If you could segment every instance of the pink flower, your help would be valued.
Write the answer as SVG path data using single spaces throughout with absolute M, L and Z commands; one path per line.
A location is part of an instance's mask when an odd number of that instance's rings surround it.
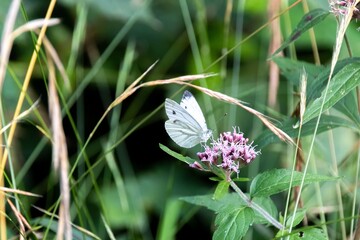
M 335 16 L 344 16 L 348 14 L 348 11 L 353 11 L 353 18 L 359 19 L 359 7 L 360 9 L 359 3 L 356 3 L 356 1 L 357 0 L 329 0 L 330 10 Z M 355 3 L 356 4 L 356 8 L 355 5 Z
M 212 147 L 205 146 L 205 151 L 197 153 L 199 160 L 207 166 L 209 167 L 209 169 L 199 168 L 199 164 L 193 164 L 190 166 L 202 170 L 211 170 L 212 167 L 217 167 L 223 169 L 229 177 L 233 172 L 239 173 L 241 167 L 251 163 L 260 152 L 255 150 L 255 148 L 252 143 L 248 144 L 249 139 L 244 137 L 244 134 L 240 132 L 239 128 L 234 127 L 233 132 L 227 132 L 221 133 L 219 138 L 211 143 Z

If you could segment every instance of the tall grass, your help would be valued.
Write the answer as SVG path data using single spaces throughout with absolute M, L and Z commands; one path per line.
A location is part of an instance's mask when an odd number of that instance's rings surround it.
M 143 1 L 101 2 L 95 1 L 35 3 L 15 1 L 0 4 L 7 11 L 3 17 L 0 62 L 1 165 L 0 172 L 0 239 L 166 239 L 198 238 L 231 239 L 223 229 L 231 233 L 234 229 L 224 224 L 234 212 L 232 193 L 239 194 L 238 220 L 232 223 L 240 228 L 234 235 L 247 239 L 292 238 L 304 232 L 320 239 L 357 239 L 359 156 L 359 59 L 360 49 L 356 44 L 358 36 L 349 14 L 335 18 L 320 12 L 316 23 L 309 14 L 316 8 L 328 9 L 327 1 L 298 1 L 281 4 L 272 1 L 255 4 L 249 1 L 193 1 L 182 0 L 171 2 Z M 181 93 L 188 88 L 196 97 L 204 113 L 208 127 L 214 131 L 214 138 L 236 125 L 261 153 L 252 163 L 230 178 L 222 179 L 221 169 L 211 168 L 217 176 L 191 169 L 185 163 L 199 161 L 195 153 L 203 151 L 200 145 L 192 149 L 180 149 L 165 132 L 164 98 L 171 98 L 179 102 Z M 266 190 L 261 196 L 253 182 L 270 173 L 268 181 L 279 191 Z M 299 23 L 305 14 L 312 25 L 310 29 Z M 287 186 L 281 188 L 273 182 L 285 177 Z M 180 165 L 173 157 L 183 160 Z M 280 48 L 278 56 L 271 55 Z M 257 217 L 259 212 L 266 220 Z M 274 176 L 281 171 L 284 176 Z

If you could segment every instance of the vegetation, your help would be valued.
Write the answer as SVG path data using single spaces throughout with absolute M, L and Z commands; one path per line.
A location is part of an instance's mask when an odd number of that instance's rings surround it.
M 359 140 L 360 122 L 360 57 L 358 24 L 360 0 L 274 1 L 186 1 L 134 1 L 89 0 L 33 1 L 0 1 L 1 32 L 0 75 L 1 152 L 0 185 L 0 239 L 7 239 L 273 239 L 359 239 L 359 197 L 357 192 L 360 164 Z M 183 109 L 184 103 L 179 104 L 185 89 L 192 93 L 201 109 Z M 201 123 L 201 110 L 207 123 Z M 164 129 L 166 120 L 173 121 Z

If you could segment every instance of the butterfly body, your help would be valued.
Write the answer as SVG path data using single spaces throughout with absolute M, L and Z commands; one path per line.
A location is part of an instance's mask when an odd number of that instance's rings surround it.
M 185 91 L 182 98 L 180 104 L 170 99 L 165 99 L 165 107 L 166 113 L 169 119 L 165 123 L 165 128 L 167 132 L 174 142 L 180 146 L 186 148 L 190 148 L 202 142 L 206 142 L 212 135 L 212 131 L 207 128 L 206 122 L 202 112 L 199 105 L 194 97 L 189 91 Z

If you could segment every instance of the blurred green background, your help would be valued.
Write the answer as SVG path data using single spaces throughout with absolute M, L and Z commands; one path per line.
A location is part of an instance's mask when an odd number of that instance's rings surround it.
M 281 78 L 276 108 L 267 108 L 268 81 L 269 27 L 265 28 L 247 40 L 222 60 L 213 64 L 223 54 L 269 21 L 267 13 L 268 1 L 233 1 L 229 25 L 225 22 L 226 8 L 230 1 L 200 1 L 86 0 L 81 1 L 63 0 L 57 2 L 53 16 L 61 20 L 60 24 L 49 28 L 46 35 L 57 52 L 70 80 L 71 89 L 67 88 L 59 73 L 58 82 L 64 104 L 73 98 L 72 104 L 68 105 L 71 116 L 65 115 L 63 122 L 69 150 L 70 165 L 73 166 L 82 146 L 108 106 L 125 88 L 142 74 L 154 62 L 159 61 L 142 82 L 207 72 L 217 73 L 220 75 L 196 83 L 244 101 L 257 110 L 280 120 L 290 115 L 297 102 L 292 84 Z M 210 239 L 213 228 L 214 214 L 208 211 L 176 200 L 180 196 L 208 194 L 214 190 L 215 183 L 208 180 L 210 176 L 190 168 L 167 155 L 158 148 L 161 143 L 195 158 L 200 146 L 186 151 L 175 146 L 164 130 L 165 112 L 163 108 L 156 110 L 168 96 L 179 102 L 182 92 L 177 84 L 140 89 L 112 111 L 96 132 L 86 150 L 87 158 L 92 165 L 97 187 L 86 172 L 88 168 L 82 157 L 76 167 L 71 184 L 74 186 L 72 194 L 72 216 L 75 223 L 106 239 L 105 227 L 100 217 L 101 213 L 118 239 L 159 239 L 166 223 L 167 213 L 174 217 L 177 239 L 193 238 Z M 29 209 L 29 217 L 43 216 L 31 204 L 48 209 L 58 200 L 59 188 L 51 163 L 51 144 L 35 126 L 39 122 L 35 117 L 19 125 L 12 159 L 19 188 L 43 195 L 41 199 L 24 199 L 24 209 Z M 232 105 L 217 101 L 191 88 L 205 114 L 209 128 L 214 129 L 216 135 L 237 125 L 252 142 L 265 128 L 261 122 L 249 113 Z M 7 116 L 11 117 L 19 94 L 19 90 L 34 48 L 34 35 L 27 33 L 17 38 L 12 50 L 8 73 L 2 98 L 6 105 L 4 109 Z M 253 178 L 258 172 L 277 167 L 289 167 L 288 161 L 290 157 L 286 144 L 273 144 L 261 149 L 262 153 L 251 166 L 243 169 L 239 176 Z M 46 59 L 40 57 L 32 79 L 29 94 L 33 100 L 41 99 L 40 111 L 45 122 L 49 123 L 47 115 L 47 90 Z M 336 20 L 330 16 L 314 30 L 322 64 L 328 64 L 331 57 L 336 29 Z M 23 1 L 22 10 L 18 17 L 17 27 L 32 19 L 45 17 L 49 1 Z M 287 36 L 304 14 L 303 5 L 299 4 L 280 16 L 283 36 Z M 313 63 L 313 55 L 309 37 L 306 33 L 295 44 L 297 59 Z M 354 138 L 351 132 L 338 143 L 337 154 L 346 154 Z M 10 1 L 0 1 L 0 22 L 4 22 Z M 328 0 L 308 1 L 310 8 L 328 8 Z M 350 42 L 358 36 L 357 23 L 353 23 L 354 27 L 347 32 Z M 270 230 L 263 226 L 256 226 L 259 230 L 260 237 L 268 236 Z M 352 46 L 353 54 L 359 56 L 360 48 L 358 44 Z M 284 202 L 280 195 L 276 202 L 282 210 Z M 323 157 L 326 151 L 320 148 L 318 154 Z M 284 1 L 282 9 L 292 4 Z M 242 183 L 244 190 L 248 187 L 247 183 Z M 284 55 L 289 57 L 290 53 L 285 50 Z

